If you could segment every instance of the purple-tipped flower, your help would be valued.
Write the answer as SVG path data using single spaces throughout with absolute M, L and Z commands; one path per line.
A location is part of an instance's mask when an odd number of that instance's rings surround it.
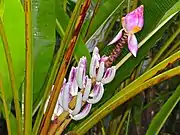
M 78 64 L 76 77 L 78 86 L 80 87 L 78 88 L 82 88 L 81 89 L 85 87 L 85 82 L 86 70 L 86 66 L 87 62 L 86 61 L 86 57 L 83 56 L 80 60 Z
M 144 7 L 142 4 L 141 6 L 137 8 L 131 12 L 129 13 L 124 17 L 122 17 L 122 23 L 123 29 L 122 28 L 120 31 L 115 37 L 109 44 L 112 44 L 118 41 L 122 36 L 122 34 L 123 30 L 127 33 L 128 33 L 128 47 L 131 53 L 136 57 L 138 49 L 138 43 L 136 38 L 134 34 L 135 33 L 139 32 L 142 28 L 144 24 L 144 16 L 143 18 Z
M 91 104 L 94 104 L 100 101 L 103 96 L 104 92 L 104 88 L 102 83 L 100 82 L 96 82 L 96 84 L 95 84 L 93 89 L 89 96 L 92 97 L 88 99 L 87 102 Z
M 83 109 L 79 114 L 75 115 L 70 114 L 71 118 L 74 120 L 80 120 L 87 116 L 91 109 L 92 105 L 93 104 L 86 103 L 85 107 Z
M 116 71 L 115 66 L 113 66 L 107 69 L 105 67 L 105 61 L 109 58 L 105 56 L 100 57 L 99 52 L 97 51 L 99 51 L 97 47 L 95 47 L 93 53 L 93 54 L 90 65 L 90 69 L 89 73 L 91 78 L 92 78 L 98 82 L 103 82 L 101 83 L 106 84 L 113 80 Z

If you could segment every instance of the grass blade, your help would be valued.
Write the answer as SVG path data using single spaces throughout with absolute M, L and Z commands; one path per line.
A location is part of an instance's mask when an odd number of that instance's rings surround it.
M 0 90 L 3 103 L 5 115 L 7 128 L 8 134 L 9 135 L 11 135 L 11 129 L 10 124 L 9 111 L 6 101 L 5 94 L 2 82 L 1 78 L 1 74 L 0 76 Z
M 7 62 L 9 75 L 11 83 L 11 86 L 13 93 L 14 102 L 15 106 L 16 117 L 18 124 L 18 134 L 20 135 L 22 134 L 21 121 L 21 114 L 19 102 L 18 91 L 16 84 L 15 76 L 13 66 L 11 54 L 9 48 L 8 42 L 5 32 L 3 22 L 1 16 L 0 19 L 0 34 L 2 38 L 4 50 Z

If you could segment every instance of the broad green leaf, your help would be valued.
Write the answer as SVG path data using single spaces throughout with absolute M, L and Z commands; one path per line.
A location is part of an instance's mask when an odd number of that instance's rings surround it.
M 158 135 L 159 133 L 159 132 L 165 123 L 167 119 L 170 115 L 173 110 L 179 101 L 180 99 L 180 85 L 179 85 L 176 90 L 173 94 L 165 103 L 161 108 L 160 110 L 155 116 L 151 122 L 151 123 L 147 131 L 146 135 Z
M 46 1 L 42 0 L 33 0 L 32 3 L 32 17 L 33 37 L 33 42 L 34 50 L 33 48 L 34 58 L 34 82 L 33 80 L 34 88 L 34 102 L 38 97 L 39 99 L 39 93 L 43 85 L 51 63 L 53 55 L 55 43 L 55 1 L 47 0 Z
M 60 37 L 63 37 L 67 26 L 69 21 L 69 17 L 68 16 L 64 11 L 62 7 L 62 5 L 60 1 L 55 1 L 57 2 L 56 5 L 56 14 L 58 25 L 57 29 L 58 33 L 62 36 Z M 81 36 L 80 36 L 77 42 L 77 44 L 74 51 L 74 56 L 77 61 L 79 61 L 79 60 L 82 56 L 86 56 L 88 64 L 89 65 L 91 57 L 89 52 Z
M 17 88 L 19 88 L 22 81 L 23 81 L 24 77 L 24 73 L 25 55 L 25 47 L 24 28 L 24 13 L 23 9 L 19 0 L 12 0 L 14 1 L 9 0 L 5 0 L 4 2 L 5 6 L 3 18 L 5 30 L 8 41 L 12 59 L 13 63 L 14 73 L 15 71 L 15 77 L 17 85 Z M 4 85 L 5 93 L 8 102 L 9 104 L 12 99 L 12 92 L 10 83 L 9 76 L 6 59 L 5 57 L 3 45 L 1 39 L 0 40 L 0 60 L 1 62 L 0 67 L 0 71 L 2 76 L 2 80 Z

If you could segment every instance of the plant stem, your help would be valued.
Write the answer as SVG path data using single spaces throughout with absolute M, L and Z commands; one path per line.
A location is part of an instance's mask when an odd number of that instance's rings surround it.
M 170 50 L 164 55 L 160 58 L 160 61 L 163 60 L 169 56 L 170 56 L 173 51 L 177 49 L 178 51 L 177 47 L 178 49 L 178 47 L 180 44 L 179 40 L 178 42 L 173 45 L 171 49 L 170 47 Z
M 32 21 L 31 10 L 31 0 L 25 0 L 25 8 L 24 6 L 25 12 L 25 32 L 26 54 L 26 61 L 25 78 L 25 112 L 24 123 L 25 125 L 24 130 L 24 134 L 27 135 L 31 135 L 32 133 L 32 110 L 33 92 L 33 62 L 32 64 L 33 59 L 32 50 L 33 52 L 32 39 L 32 24 L 31 19 Z
M 116 135 L 119 135 L 122 127 L 125 121 L 128 116 L 130 109 L 126 110 L 126 111 L 120 123 L 118 129 L 117 127 Z
M 14 101 L 15 107 L 16 116 L 18 128 L 18 134 L 20 135 L 22 134 L 21 121 L 21 114 L 19 102 L 19 97 L 17 96 L 19 96 L 17 87 L 16 85 L 15 74 L 14 72 L 12 59 L 9 47 L 7 38 L 5 32 L 3 22 L 1 16 L 0 18 L 0 34 L 2 38 L 4 50 L 7 62 L 9 74 L 11 85 L 12 90 L 13 94 Z
M 7 105 L 5 95 L 5 90 L 4 90 L 1 78 L 1 74 L 0 77 L 0 88 L 1 96 L 3 103 L 5 115 L 7 128 L 8 134 L 9 135 L 11 135 L 11 129 L 10 125 L 9 112 L 10 112 Z

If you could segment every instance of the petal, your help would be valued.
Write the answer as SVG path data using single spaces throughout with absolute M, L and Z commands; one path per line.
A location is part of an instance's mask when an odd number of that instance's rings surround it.
M 46 101 L 45 105 L 44 106 L 44 113 L 46 113 L 46 111 L 50 97 L 50 95 Z
M 69 111 L 69 107 L 68 104 L 69 106 L 70 96 L 69 92 L 70 90 L 70 85 L 68 82 L 65 87 L 65 89 L 63 93 L 63 95 L 62 106 L 65 111 Z
M 96 46 L 93 51 L 93 52 L 92 56 L 96 55 L 99 56 L 100 59 L 99 52 L 99 50 Z
M 129 34 L 128 37 L 128 46 L 129 50 L 134 56 L 135 57 L 136 57 L 138 49 L 138 43 L 136 38 L 134 34 Z
M 97 96 L 99 92 L 99 88 L 101 88 L 99 86 L 100 82 L 96 82 L 96 83 L 93 88 L 93 89 L 89 95 L 89 97 L 91 97 L 92 98 Z
M 61 107 L 59 104 L 57 112 L 57 116 L 59 116 L 63 111 L 62 105 Z
M 91 60 L 90 67 L 90 69 L 89 74 L 91 78 L 96 77 L 96 72 L 97 70 L 95 69 L 99 68 L 99 60 L 101 59 L 97 57 L 99 56 L 94 55 Z
M 81 112 L 78 114 L 74 116 L 72 115 L 70 115 L 73 120 L 80 120 L 87 116 L 91 109 L 92 105 L 93 104 L 88 104 L 87 102 L 85 106 L 82 111 L 83 112 Z
M 122 33 L 123 29 L 121 29 L 118 33 L 113 39 L 110 43 L 107 44 L 109 45 L 114 44 L 116 42 L 122 37 Z
M 68 82 L 71 83 L 72 87 L 70 88 L 70 92 L 72 96 L 73 96 L 77 95 L 78 89 L 78 87 L 76 79 L 77 68 L 73 67 L 72 67 L 70 72 Z
M 76 78 L 76 68 L 74 67 L 72 67 L 69 75 L 68 82 L 72 83 Z
M 84 87 L 85 77 L 86 72 L 86 68 L 87 64 L 86 66 L 87 62 L 86 57 L 83 56 L 80 60 L 78 64 L 76 77 L 77 83 L 80 88 L 83 88 Z
M 77 68 L 73 67 L 72 67 L 70 72 L 68 82 L 72 84 L 70 85 L 73 87 L 70 88 L 70 92 L 72 96 L 73 96 L 77 95 L 78 89 L 77 81 L 76 80 Z
M 105 66 L 104 62 L 101 62 L 99 67 L 96 79 L 97 81 L 101 81 L 104 73 L 105 67 Z
M 139 7 L 134 10 L 126 15 L 126 16 L 122 18 L 122 25 L 124 29 L 127 33 L 131 33 L 132 34 L 137 32 L 141 30 L 144 24 L 144 20 L 143 15 L 144 8 L 143 5 Z
M 109 56 L 107 56 L 103 55 L 100 59 L 100 62 L 106 62 L 108 60 Z
M 59 106 L 62 106 L 63 96 L 63 95 L 65 88 L 66 84 L 66 80 L 65 78 L 60 92 L 58 99 L 58 103 L 61 105 Z
M 91 85 L 91 79 L 88 78 L 86 84 L 85 91 L 84 89 L 83 99 L 81 100 L 86 101 L 88 99 L 91 88 L 92 83 Z
M 81 109 L 82 105 L 82 93 L 80 92 L 78 92 L 76 103 L 74 110 L 69 109 L 69 113 L 73 115 L 75 115 L 79 113 Z
M 104 88 L 102 83 L 99 83 L 98 88 L 98 94 L 92 98 L 88 99 L 87 102 L 91 104 L 94 104 L 100 101 L 103 96 L 104 92 Z
M 144 19 L 143 15 L 144 11 L 144 6 L 142 4 L 138 9 L 138 19 L 139 17 L 138 21 L 138 25 L 140 28 L 141 30 L 144 24 Z
M 77 75 L 76 79 L 77 77 L 77 83 L 79 87 L 79 88 L 83 89 L 81 88 L 84 88 L 85 76 L 85 74 L 84 67 L 80 66 L 82 67 L 78 67 L 78 71 Z
M 56 104 L 53 114 L 51 118 L 51 120 L 54 120 L 57 115 L 58 108 L 58 104 L 56 102 Z
M 116 71 L 116 70 L 115 66 L 111 66 L 113 67 L 108 68 L 105 73 L 101 82 L 104 84 L 106 84 L 110 82 L 114 79 Z
M 72 96 L 76 96 L 78 92 L 78 85 L 76 80 L 75 79 L 71 85 L 73 86 L 70 88 L 70 93 Z

